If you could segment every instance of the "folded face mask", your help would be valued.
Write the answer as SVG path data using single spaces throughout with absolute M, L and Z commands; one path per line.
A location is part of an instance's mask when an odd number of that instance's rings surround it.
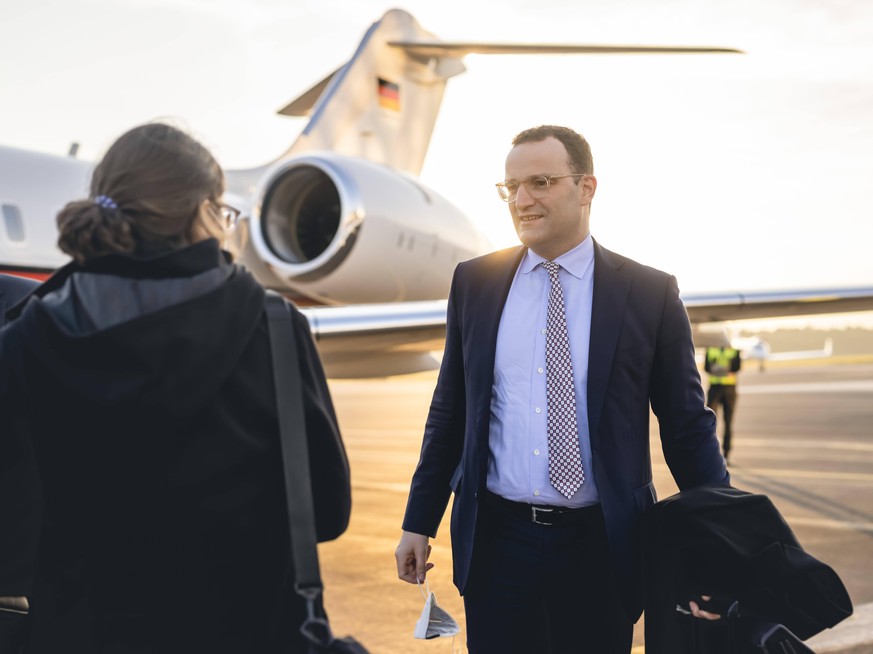
M 437 604 L 435 594 L 429 591 L 429 586 L 422 587 L 419 581 L 419 587 L 426 601 L 420 617 L 415 626 L 414 637 L 418 639 L 430 639 L 442 637 L 452 637 L 460 633 L 460 628 L 456 620 Z

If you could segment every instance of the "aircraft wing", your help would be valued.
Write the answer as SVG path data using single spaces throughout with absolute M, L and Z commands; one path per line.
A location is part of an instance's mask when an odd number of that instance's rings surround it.
M 365 377 L 384 376 L 433 369 L 439 365 L 432 353 L 441 351 L 444 344 L 447 300 L 339 306 L 324 306 L 300 308 L 309 322 L 327 373 L 328 377 Z
M 710 294 L 683 294 L 682 298 L 685 304 L 692 323 L 720 322 L 735 320 L 782 317 L 873 310 L 873 287 L 853 287 L 849 288 L 818 289 L 775 291 L 729 292 Z
M 354 305 L 339 307 L 311 307 L 300 309 L 308 319 L 329 377 L 381 376 L 434 368 L 438 364 L 432 353 L 441 351 L 445 334 L 446 300 Z M 769 318 L 873 310 L 873 286 L 832 289 L 740 292 L 708 294 L 686 294 L 682 296 L 692 323 L 720 322 L 754 318 Z
M 359 305 L 306 307 L 300 309 L 310 323 L 311 330 L 323 355 L 339 351 L 348 351 L 351 342 L 363 351 L 380 347 L 403 347 L 413 343 L 444 339 L 445 333 L 447 300 L 442 300 Z

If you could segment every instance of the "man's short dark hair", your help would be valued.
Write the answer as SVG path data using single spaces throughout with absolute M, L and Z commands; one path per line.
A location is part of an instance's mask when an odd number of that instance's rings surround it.
M 540 142 L 552 137 L 560 141 L 564 146 L 568 154 L 568 162 L 573 173 L 593 174 L 593 159 L 589 144 L 582 135 L 567 127 L 551 125 L 542 125 L 537 127 L 526 129 L 515 136 L 512 141 L 513 146 L 529 142 Z

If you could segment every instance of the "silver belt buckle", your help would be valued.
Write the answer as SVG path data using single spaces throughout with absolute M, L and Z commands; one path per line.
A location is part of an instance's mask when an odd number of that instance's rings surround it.
M 545 526 L 552 526 L 553 523 L 549 522 L 540 522 L 538 519 L 538 512 L 543 513 L 552 513 L 555 509 L 541 507 L 531 506 L 532 521 L 533 523 Z

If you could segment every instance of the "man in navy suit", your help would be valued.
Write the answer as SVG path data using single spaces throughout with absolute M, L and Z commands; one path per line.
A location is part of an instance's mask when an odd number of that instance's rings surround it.
M 604 249 L 589 234 L 589 214 L 597 183 L 588 142 L 568 127 L 542 126 L 517 134 L 506 160 L 505 181 L 497 185 L 523 246 L 500 251 L 458 265 L 449 295 L 445 351 L 424 434 L 420 460 L 412 480 L 401 540 L 396 552 L 399 578 L 415 584 L 431 566 L 426 559 L 452 491 L 455 495 L 451 524 L 454 580 L 465 600 L 470 654 L 525 652 L 629 653 L 633 626 L 642 611 L 641 516 L 655 501 L 649 446 L 649 407 L 657 415 L 664 457 L 680 489 L 730 482 L 716 437 L 714 415 L 707 409 L 695 361 L 689 321 L 673 277 Z M 694 606 L 697 617 L 716 618 Z

